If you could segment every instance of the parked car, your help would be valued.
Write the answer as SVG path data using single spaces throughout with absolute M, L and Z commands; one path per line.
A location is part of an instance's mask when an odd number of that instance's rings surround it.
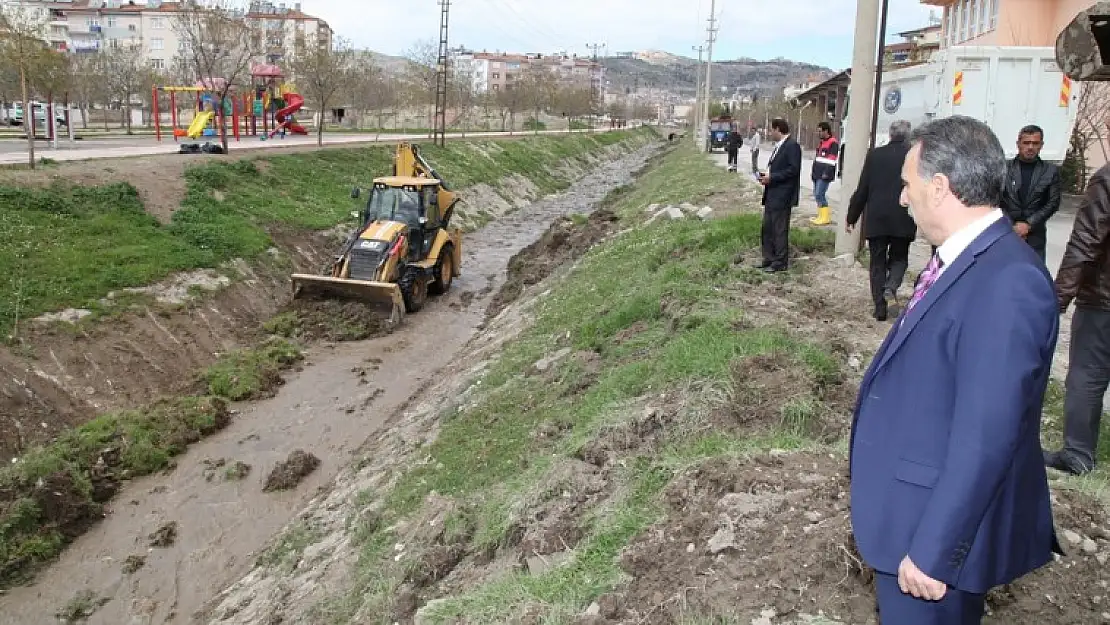
M 17 103 L 8 107 L 6 111 L 8 122 L 11 126 L 23 126 L 24 113 L 22 104 Z M 46 119 L 46 107 L 43 103 L 32 103 L 36 125 L 45 125 Z M 64 105 L 55 104 L 54 107 L 54 117 L 58 126 L 65 126 L 67 122 Z

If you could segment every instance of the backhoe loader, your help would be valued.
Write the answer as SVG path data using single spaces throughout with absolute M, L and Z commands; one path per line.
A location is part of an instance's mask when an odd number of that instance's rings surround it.
M 307 296 L 355 298 L 383 308 L 388 313 L 391 323 L 399 323 L 405 314 L 420 311 L 429 293 L 435 295 L 446 293 L 460 273 L 461 251 L 461 230 L 449 227 L 458 198 L 421 155 L 415 145 L 402 143 L 397 146 L 391 176 L 376 178 L 360 215 L 359 225 L 348 237 L 343 247 L 320 275 L 296 274 L 291 275 L 294 299 Z M 363 191 L 356 187 L 350 196 L 359 200 Z

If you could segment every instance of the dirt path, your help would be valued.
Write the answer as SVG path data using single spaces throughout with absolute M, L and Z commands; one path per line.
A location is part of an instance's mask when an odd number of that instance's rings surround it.
M 509 258 L 542 234 L 553 219 L 572 212 L 587 212 L 611 189 L 626 182 L 655 150 L 650 146 L 596 170 L 564 192 L 535 203 L 483 228 L 464 241 L 464 275 L 456 282 L 453 293 L 407 319 L 406 327 L 393 335 L 364 342 L 317 346 L 309 351 L 308 366 L 290 378 L 276 398 L 238 407 L 241 411 L 225 431 L 192 447 L 171 474 L 136 480 L 120 492 L 112 506 L 109 518 L 76 541 L 50 569 L 42 573 L 33 586 L 17 588 L 0 598 L 0 623 L 26 625 L 57 622 L 55 614 L 81 592 L 94 604 L 104 601 L 87 621 L 91 625 L 128 625 L 196 622 L 202 605 L 246 570 L 273 534 L 285 526 L 319 489 L 327 487 L 358 446 L 431 381 L 438 370 L 454 361 L 457 353 L 476 332 L 495 291 L 500 286 Z M 272 467 L 296 448 L 317 455 L 323 462 L 295 490 L 263 494 L 262 480 Z M 221 458 L 230 466 L 242 461 L 253 468 L 244 480 L 224 480 L 224 470 L 211 471 L 208 464 Z M 170 521 L 177 524 L 176 540 L 171 546 L 151 548 L 148 536 Z M 124 563 L 131 556 L 146 556 L 139 571 L 126 575 Z

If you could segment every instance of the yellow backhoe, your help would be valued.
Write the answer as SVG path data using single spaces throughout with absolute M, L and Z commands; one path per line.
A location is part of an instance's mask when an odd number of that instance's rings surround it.
M 429 294 L 443 294 L 449 290 L 454 278 L 460 275 L 461 251 L 461 230 L 449 226 L 458 198 L 420 154 L 415 145 L 401 143 L 396 148 L 392 176 L 375 178 L 366 203 L 360 214 L 359 226 L 348 238 L 344 246 L 321 275 L 292 274 L 293 297 L 340 297 L 357 299 L 385 308 L 392 323 L 399 323 L 405 314 L 420 311 Z M 356 187 L 351 198 L 360 199 L 363 191 Z

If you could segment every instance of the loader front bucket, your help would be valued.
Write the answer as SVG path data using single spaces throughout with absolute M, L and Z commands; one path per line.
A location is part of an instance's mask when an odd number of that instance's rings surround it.
M 307 274 L 293 274 L 291 278 L 293 291 L 293 299 L 343 299 L 361 301 L 377 309 L 395 326 L 403 321 L 405 308 L 400 289 L 395 283 L 354 280 Z

